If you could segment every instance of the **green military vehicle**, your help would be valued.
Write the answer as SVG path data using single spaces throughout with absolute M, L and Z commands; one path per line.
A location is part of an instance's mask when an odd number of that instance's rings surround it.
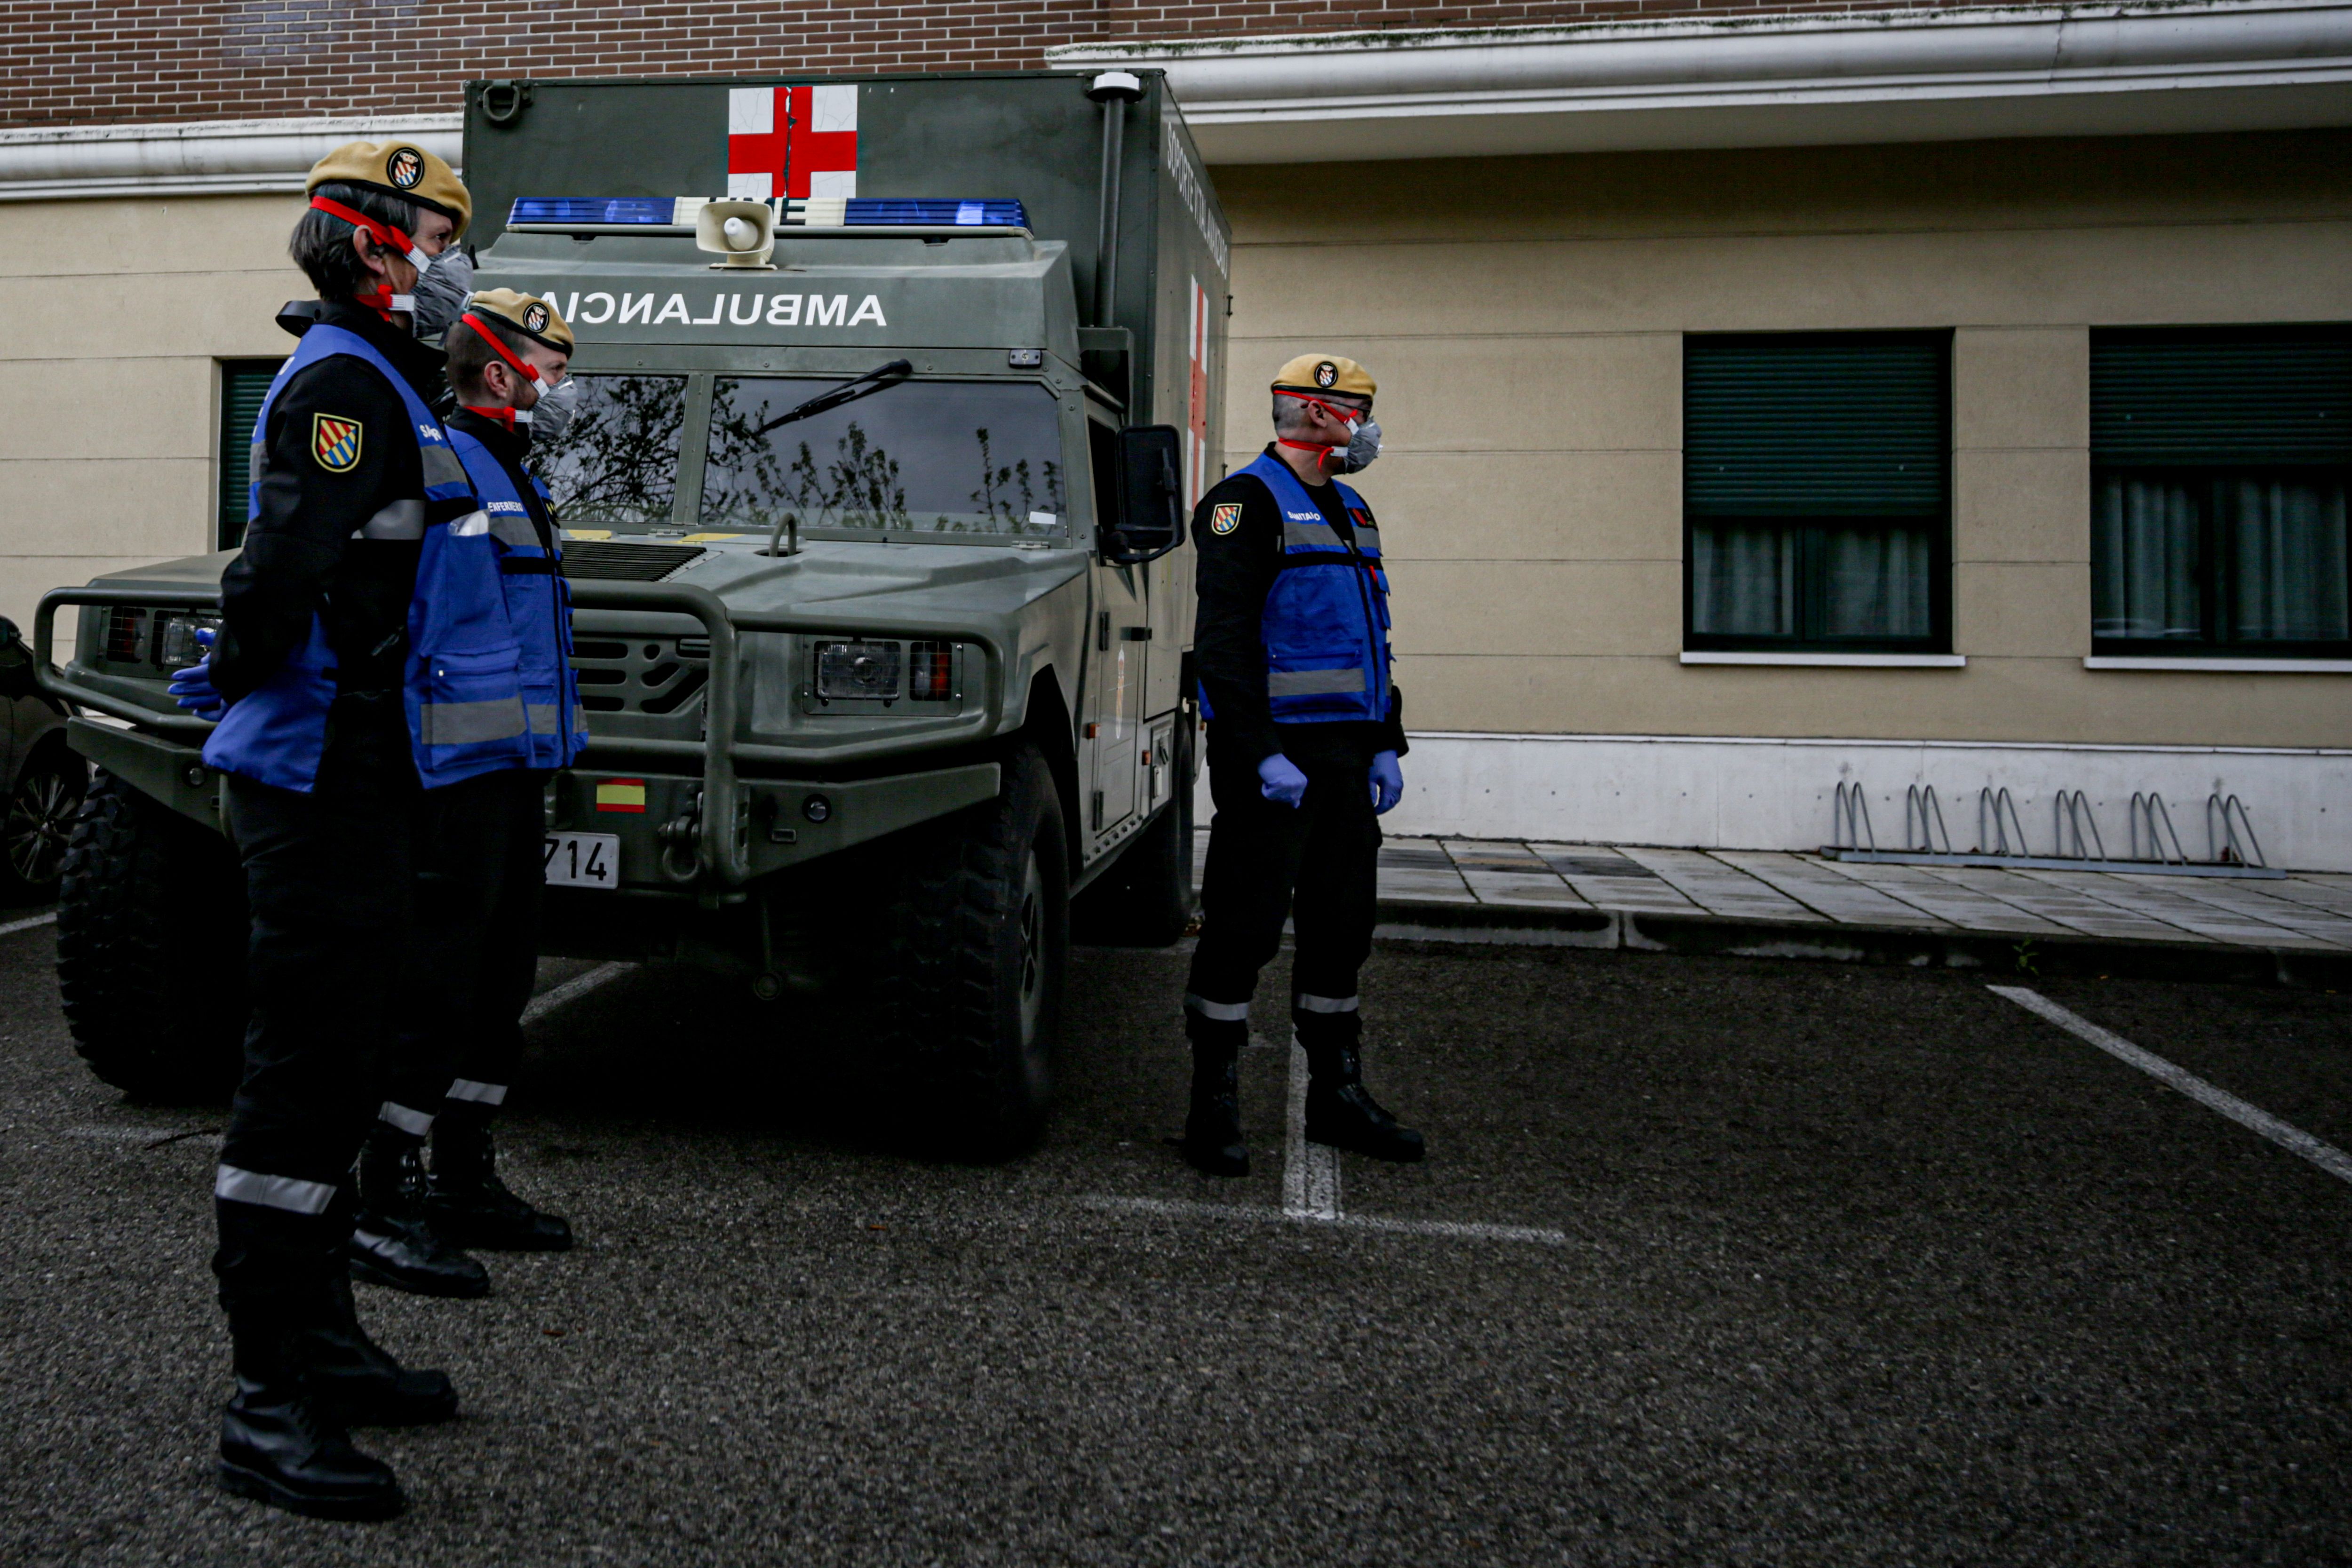
M 860 1048 L 972 1145 L 1018 1147 L 1045 1115 L 1070 931 L 1146 944 L 1176 941 L 1189 916 L 1194 733 L 1189 507 L 1217 477 L 1229 234 L 1176 104 L 1157 73 L 1036 74 L 697 82 L 492 81 L 468 87 L 464 170 L 477 202 L 478 288 L 514 287 L 554 300 L 575 331 L 582 405 L 570 428 L 534 454 L 562 526 L 588 751 L 548 784 L 548 953 L 673 960 L 735 977 L 775 1002 L 845 987 L 871 1005 Z M 72 847 L 59 912 L 60 983 L 78 1047 L 103 1079 L 138 1093 L 213 1088 L 232 1073 L 242 1027 L 240 896 L 199 721 L 175 711 L 164 689 L 215 610 L 225 552 L 118 573 L 46 597 L 35 630 L 45 689 L 77 707 L 70 742 L 99 770 Z M 80 617 L 71 662 L 51 665 L 54 614 L 69 605 Z

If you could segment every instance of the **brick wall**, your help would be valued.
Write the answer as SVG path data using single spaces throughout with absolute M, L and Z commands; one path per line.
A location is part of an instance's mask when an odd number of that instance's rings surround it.
M 785 72 L 1029 68 L 1041 65 L 1046 47 L 1071 42 L 1420 26 L 1517 26 L 1699 15 L 1948 8 L 1899 0 L 1492 0 L 1434 5 L 1366 0 L 971 0 L 929 5 L 735 0 L 590 5 L 554 0 L 494 6 L 480 0 L 0 0 L 0 37 L 11 66 L 0 86 L 0 126 L 456 110 L 462 81 L 473 77 L 653 76 Z

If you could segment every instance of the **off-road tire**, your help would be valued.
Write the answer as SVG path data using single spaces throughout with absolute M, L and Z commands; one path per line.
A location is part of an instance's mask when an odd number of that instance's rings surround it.
M 1068 906 L 1063 813 L 1046 763 L 1034 746 L 1024 742 L 1003 758 L 1003 784 L 998 798 L 914 830 L 897 847 L 887 907 L 879 911 L 887 941 L 878 1000 L 884 1053 L 894 1084 L 894 1110 L 905 1110 L 926 1145 L 956 1158 L 998 1158 L 1020 1152 L 1036 1140 L 1051 1103 L 1068 942 Z
M 1174 799 L 1122 849 L 1114 864 L 1073 900 L 1072 927 L 1076 940 L 1089 944 L 1165 948 L 1181 941 L 1189 927 L 1194 906 L 1192 883 L 1194 822 L 1192 721 L 1186 714 L 1177 727 Z
M 38 747 L 16 779 L 0 815 L 0 900 L 17 902 L 46 900 L 56 896 L 64 858 L 90 779 L 88 765 L 64 743 L 61 734 L 54 733 Z
M 235 1089 L 247 1014 L 243 982 L 247 919 L 240 868 L 224 837 L 180 816 L 99 769 L 85 797 L 65 858 L 58 900 L 58 963 L 63 1007 L 78 1052 L 100 1079 L 142 1100 L 183 1103 L 219 1101 Z

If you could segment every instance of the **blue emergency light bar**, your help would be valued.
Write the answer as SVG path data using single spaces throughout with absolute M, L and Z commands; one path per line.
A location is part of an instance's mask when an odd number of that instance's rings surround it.
M 677 203 L 669 198 L 516 198 L 509 212 L 509 224 L 590 225 L 672 225 L 676 220 Z
M 1018 200 L 976 200 L 849 198 L 845 201 L 844 224 L 849 226 L 1028 226 L 1024 205 Z
M 1028 227 L 1025 207 L 1018 199 L 817 198 L 770 201 L 779 210 L 780 227 L 956 226 Z M 707 198 L 522 198 L 513 200 L 509 225 L 580 226 L 689 226 Z

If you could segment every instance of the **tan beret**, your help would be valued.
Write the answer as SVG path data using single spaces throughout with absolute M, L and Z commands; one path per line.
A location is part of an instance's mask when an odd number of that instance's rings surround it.
M 1308 394 L 1335 394 L 1371 399 L 1376 394 L 1376 382 L 1357 361 L 1341 356 L 1309 353 L 1285 363 L 1272 382 L 1272 391 Z
M 505 288 L 473 293 L 467 306 L 469 310 L 568 355 L 574 350 L 574 335 L 551 301 Z
M 354 142 L 337 148 L 310 169 L 305 192 L 315 193 L 321 184 L 332 183 L 366 186 L 435 208 L 449 216 L 456 224 L 453 238 L 462 237 L 470 221 L 473 202 L 464 184 L 444 160 L 413 142 L 391 141 L 379 143 Z

